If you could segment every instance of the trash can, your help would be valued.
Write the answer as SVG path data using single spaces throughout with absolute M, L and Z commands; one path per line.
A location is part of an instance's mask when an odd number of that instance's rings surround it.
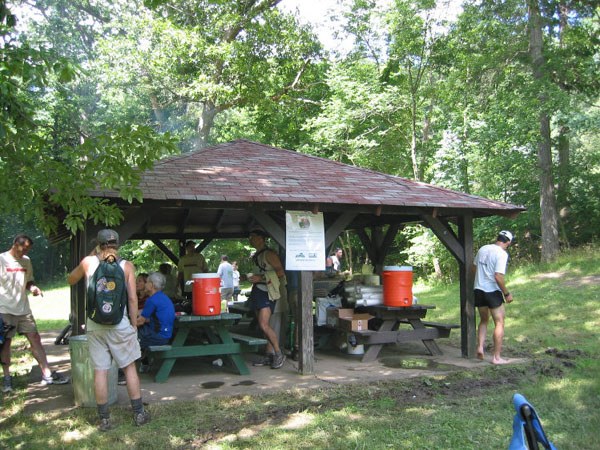
M 75 405 L 85 407 L 96 407 L 94 385 L 94 370 L 89 353 L 89 348 L 87 339 L 87 335 L 78 335 L 69 337 L 70 354 L 71 358 L 71 374 Z M 114 361 L 108 373 L 108 404 L 117 403 L 118 369 Z

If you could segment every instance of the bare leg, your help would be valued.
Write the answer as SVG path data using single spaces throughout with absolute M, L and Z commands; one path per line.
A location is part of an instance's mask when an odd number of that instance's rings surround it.
M 488 307 L 479 307 L 480 321 L 478 328 L 478 330 L 477 358 L 483 361 L 484 357 L 485 341 L 486 340 L 487 328 L 489 320 L 490 315 Z
M 265 335 L 268 341 L 266 350 L 268 354 L 272 351 L 276 353 L 280 353 L 280 349 L 277 335 L 274 331 L 269 324 L 269 320 L 271 316 L 271 311 L 269 307 L 265 307 L 258 311 L 258 320 L 259 326 Z
M 96 403 L 99 405 L 108 404 L 108 370 L 101 370 L 95 369 L 94 374 L 94 381 L 95 395 Z
M 11 344 L 12 338 L 6 338 L 1 350 L 0 355 L 0 361 L 2 365 L 3 371 L 4 376 L 10 376 L 10 369 L 9 371 L 11 360 Z
M 501 358 L 501 353 L 503 341 L 504 333 L 504 329 L 505 309 L 503 304 L 499 307 L 491 310 L 491 314 L 495 324 L 495 327 L 493 335 L 494 347 L 494 352 L 492 360 L 492 364 L 506 364 L 510 362 L 505 359 Z
M 35 332 L 36 333 L 27 333 L 26 336 L 29 341 L 31 346 L 31 350 L 34 357 L 38 363 L 41 369 L 43 376 L 47 377 L 51 377 L 51 371 L 47 359 L 46 353 L 43 347 L 39 333 Z
M 141 391 L 139 378 L 135 364 L 133 361 L 131 364 L 123 368 L 127 382 L 127 388 L 129 397 L 131 400 L 135 400 L 141 398 Z

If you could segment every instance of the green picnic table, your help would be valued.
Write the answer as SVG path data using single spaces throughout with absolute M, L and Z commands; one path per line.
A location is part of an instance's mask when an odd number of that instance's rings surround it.
M 239 314 L 225 313 L 219 315 L 209 316 L 198 316 L 190 315 L 178 316 L 175 321 L 175 337 L 170 345 L 154 346 L 148 347 L 153 356 L 161 361 L 160 367 L 155 376 L 155 382 L 166 382 L 176 361 L 182 358 L 189 358 L 207 356 L 221 356 L 241 375 L 248 375 L 250 372 L 241 354 L 245 351 L 257 350 L 259 346 L 268 342 L 264 339 L 230 333 L 229 329 L 243 317 Z M 201 330 L 207 337 L 208 343 L 195 343 L 189 339 L 192 330 Z

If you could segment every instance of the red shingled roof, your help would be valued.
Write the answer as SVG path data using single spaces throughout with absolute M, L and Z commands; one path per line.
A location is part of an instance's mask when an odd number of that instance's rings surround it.
M 140 185 L 145 200 L 185 200 L 205 202 L 299 203 L 329 203 L 355 205 L 383 205 L 407 207 L 457 208 L 510 211 L 520 211 L 524 208 L 373 171 L 313 156 L 245 140 L 237 140 L 178 156 L 167 158 L 156 163 L 154 169 L 146 172 Z M 118 197 L 118 193 L 102 191 L 94 194 L 108 197 Z

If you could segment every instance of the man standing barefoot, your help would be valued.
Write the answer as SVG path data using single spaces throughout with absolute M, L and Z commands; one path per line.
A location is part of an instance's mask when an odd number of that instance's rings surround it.
M 513 239 L 512 233 L 508 231 L 500 231 L 495 243 L 486 245 L 480 248 L 474 260 L 475 283 L 474 283 L 475 305 L 478 309 L 480 317 L 478 332 L 477 357 L 482 360 L 484 359 L 484 349 L 488 323 L 491 314 L 495 326 L 493 336 L 494 350 L 491 364 L 505 364 L 509 361 L 501 357 L 502 344 L 504 335 L 504 329 L 505 311 L 504 302 L 510 303 L 514 300 L 505 283 L 505 276 L 508 260 L 508 254 L 506 250 L 510 245 Z

